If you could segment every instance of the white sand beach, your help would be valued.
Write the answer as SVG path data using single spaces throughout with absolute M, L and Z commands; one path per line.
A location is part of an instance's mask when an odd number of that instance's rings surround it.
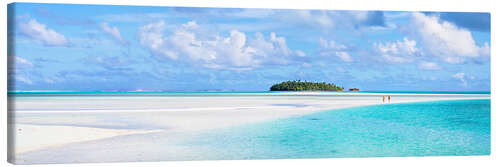
M 330 93 L 307 92 L 309 93 L 257 94 L 221 96 L 110 96 L 81 97 L 33 98 L 9 98 L 10 103 L 14 105 L 10 110 L 13 122 L 15 143 L 13 161 L 20 164 L 37 162 L 31 162 L 17 161 L 17 156 L 27 152 L 55 147 L 59 147 L 70 144 L 76 145 L 90 141 L 97 141 L 108 138 L 138 134 L 145 135 L 160 132 L 164 134 L 173 134 L 189 132 L 196 132 L 220 128 L 225 128 L 245 124 L 303 115 L 328 110 L 370 105 L 376 105 L 389 104 L 386 98 L 386 103 L 382 103 L 382 94 L 370 94 L 344 93 L 340 94 Z M 399 103 L 444 100 L 473 99 L 490 99 L 490 94 L 467 94 L 453 95 L 433 94 L 419 95 L 393 94 L 390 103 Z
M 121 135 L 125 135 L 156 132 L 159 130 L 141 130 L 143 131 L 109 129 L 97 128 L 80 127 L 72 126 L 50 126 L 38 125 L 20 124 L 15 126 L 15 135 L 16 137 L 15 146 L 14 146 L 16 154 L 32 151 L 52 146 L 60 146 L 71 143 L 78 142 L 102 139 Z

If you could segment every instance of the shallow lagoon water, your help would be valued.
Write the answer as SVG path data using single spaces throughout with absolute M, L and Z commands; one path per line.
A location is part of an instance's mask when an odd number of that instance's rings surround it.
M 321 112 L 304 116 L 289 118 L 268 122 L 250 124 L 221 130 L 215 130 L 200 134 L 188 141 L 183 142 L 182 145 L 204 148 L 211 151 L 204 159 L 262 159 L 285 158 L 320 158 L 343 157 L 376 157 L 399 156 L 442 156 L 465 155 L 490 155 L 490 99 L 486 100 L 459 100 L 393 104 L 359 107 Z

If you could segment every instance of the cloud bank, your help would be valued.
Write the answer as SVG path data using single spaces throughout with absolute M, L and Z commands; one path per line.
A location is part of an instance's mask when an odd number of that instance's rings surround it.
M 200 30 L 200 25 L 193 21 L 184 24 L 178 28 L 170 36 L 165 36 L 165 21 L 161 21 L 152 23 L 140 27 L 138 34 L 139 41 L 141 45 L 149 50 L 151 54 L 161 60 L 165 59 L 187 63 L 196 64 L 200 64 L 204 67 L 218 69 L 236 69 L 241 70 L 254 68 L 264 64 L 286 64 L 291 63 L 290 58 L 295 57 L 306 57 L 305 53 L 299 50 L 293 51 L 287 47 L 286 38 L 277 36 L 273 31 L 267 39 L 262 33 L 256 33 L 254 38 L 248 38 L 246 34 L 237 30 L 231 30 L 227 36 L 223 36 L 212 32 L 212 35 L 208 35 Z

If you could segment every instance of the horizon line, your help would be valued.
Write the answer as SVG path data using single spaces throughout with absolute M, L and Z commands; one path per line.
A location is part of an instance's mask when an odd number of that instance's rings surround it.
M 78 93 L 82 94 L 101 93 L 205 93 L 209 92 L 218 93 L 222 93 L 226 92 L 231 93 L 235 92 L 244 93 L 272 92 L 358 92 L 362 93 L 381 92 L 399 92 L 404 93 L 415 92 L 417 93 L 432 92 L 436 93 L 441 92 L 459 93 L 457 92 L 470 93 L 487 93 L 491 94 L 491 91 L 483 91 L 479 90 L 475 91 L 462 91 L 446 90 L 442 91 L 430 90 L 371 90 L 351 91 L 347 90 L 337 91 L 281 91 L 259 90 L 170 90 L 148 91 L 141 90 L 125 91 L 65 91 L 63 90 L 33 91 L 27 90 L 29 91 L 7 91 L 8 94 L 42 94 L 59 93 L 63 94 Z

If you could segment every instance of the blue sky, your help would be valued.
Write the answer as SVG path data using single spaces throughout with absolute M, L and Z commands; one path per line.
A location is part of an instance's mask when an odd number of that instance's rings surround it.
M 9 48 L 8 57 L 10 65 L 8 71 L 9 91 L 191 91 L 220 89 L 245 91 L 256 90 L 268 90 L 272 84 L 287 80 L 300 80 L 330 82 L 349 88 L 356 87 L 363 90 L 472 91 L 490 91 L 490 13 L 409 12 L 389 11 L 296 10 L 164 7 L 81 5 L 17 3 L 9 5 Z

